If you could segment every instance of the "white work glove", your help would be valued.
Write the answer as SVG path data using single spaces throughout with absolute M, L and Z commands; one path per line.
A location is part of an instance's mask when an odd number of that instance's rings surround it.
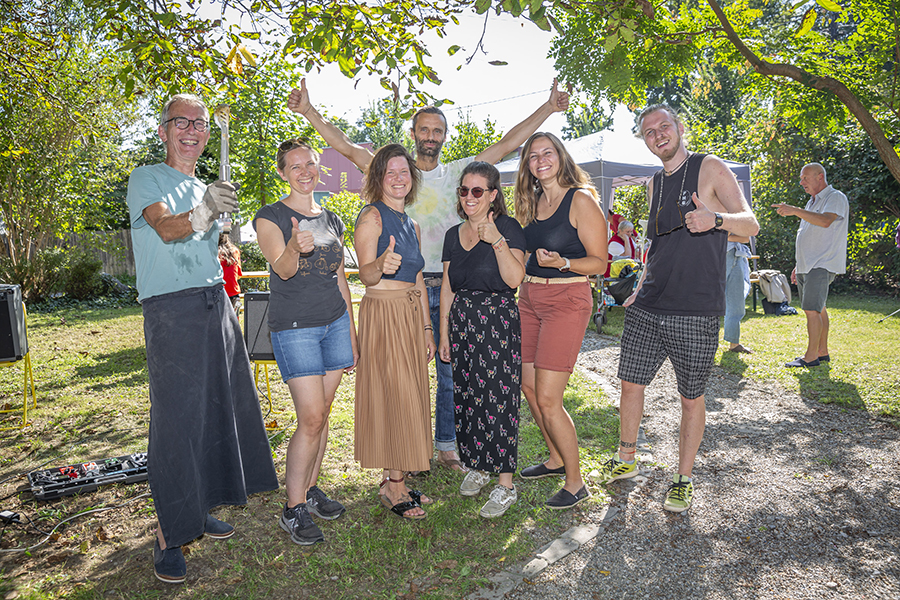
M 201 203 L 194 208 L 190 216 L 192 227 L 195 232 L 206 232 L 218 218 L 220 214 L 233 212 L 237 210 L 239 205 L 236 195 L 236 186 L 229 182 L 218 181 L 208 186 Z

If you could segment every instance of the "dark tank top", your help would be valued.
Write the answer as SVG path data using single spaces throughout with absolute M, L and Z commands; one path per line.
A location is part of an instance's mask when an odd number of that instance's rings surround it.
M 562 258 L 576 259 L 587 256 L 586 250 L 578 237 L 577 229 L 570 224 L 570 213 L 571 203 L 577 188 L 570 188 L 555 212 L 547 219 L 543 221 L 536 219 L 524 228 L 527 252 L 531 253 L 526 268 L 526 275 L 548 278 L 559 278 L 584 277 L 581 273 L 569 272 L 565 273 L 561 272 L 556 268 L 540 266 L 534 253 L 539 248 L 543 248 L 549 251 L 557 251 Z
M 382 232 L 378 240 L 376 257 L 382 255 L 388 246 L 392 235 L 396 238 L 394 252 L 402 256 L 401 266 L 396 273 L 388 275 L 383 273 L 382 279 L 415 283 L 417 275 L 424 267 L 425 262 L 420 250 L 420 246 L 413 219 L 408 214 L 396 212 L 380 201 L 373 204 L 381 214 Z
M 692 194 L 698 190 L 699 171 L 706 154 L 692 154 L 683 166 L 670 176 L 665 176 L 662 170 L 655 174 L 647 229 L 651 245 L 647 260 L 647 276 L 633 305 L 646 311 L 657 314 L 693 316 L 720 316 L 725 314 L 725 257 L 727 246 L 727 231 L 715 229 L 700 233 L 691 233 L 684 225 L 668 233 L 665 233 L 683 221 L 683 215 L 693 210 Z M 662 204 L 660 208 L 660 186 L 662 186 Z

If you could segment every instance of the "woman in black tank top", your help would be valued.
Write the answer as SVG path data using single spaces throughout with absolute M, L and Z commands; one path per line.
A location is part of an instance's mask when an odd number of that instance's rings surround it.
M 588 276 L 605 273 L 607 259 L 607 225 L 589 177 L 574 161 L 558 138 L 551 134 L 538 132 L 524 145 L 517 180 L 515 200 L 516 217 L 524 228 L 528 255 L 525 279 L 521 287 L 519 304 L 522 328 L 522 388 L 532 413 L 547 443 L 550 456 L 546 462 L 522 470 L 520 474 L 525 479 L 565 475 L 565 486 L 545 503 L 553 509 L 570 509 L 590 495 L 580 473 L 578 444 L 574 423 L 563 406 L 563 395 L 593 309 L 593 300 Z

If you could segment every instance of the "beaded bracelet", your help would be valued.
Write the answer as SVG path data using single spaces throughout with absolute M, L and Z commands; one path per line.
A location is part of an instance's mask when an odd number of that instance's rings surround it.
M 503 242 L 507 241 L 505 237 L 501 236 L 502 237 L 495 242 L 491 244 L 492 248 L 497 249 L 499 249 Z

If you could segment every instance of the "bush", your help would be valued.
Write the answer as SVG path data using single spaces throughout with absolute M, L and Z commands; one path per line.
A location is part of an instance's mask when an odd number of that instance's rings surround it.
M 268 270 L 268 264 L 257 243 L 255 242 L 246 242 L 239 245 L 239 249 L 241 254 L 241 267 L 244 272 L 251 271 L 264 271 Z M 267 279 L 241 279 L 239 282 L 242 292 L 267 290 Z
M 37 303 L 64 289 L 66 273 L 65 269 L 67 260 L 64 251 L 56 247 L 52 247 L 38 251 L 31 260 L 21 261 L 15 263 L 8 257 L 0 257 L 0 281 L 9 284 L 16 284 L 20 286 L 25 300 L 30 303 Z
M 349 250 L 354 263 L 357 263 L 354 242 L 354 237 L 356 220 L 365 203 L 358 194 L 347 191 L 343 191 L 339 193 L 331 195 L 321 202 L 323 206 L 337 215 L 345 226 L 344 241 L 345 248 Z
M 850 230 L 848 238 L 848 277 L 873 286 L 880 290 L 896 291 L 900 284 L 900 249 L 896 247 L 895 236 L 897 221 L 893 219 L 879 221 L 862 217 Z
M 65 291 L 68 296 L 77 300 L 84 300 L 100 296 L 102 281 L 100 276 L 102 268 L 102 261 L 84 251 L 72 251 L 69 256 L 69 268 L 68 277 L 65 284 Z

